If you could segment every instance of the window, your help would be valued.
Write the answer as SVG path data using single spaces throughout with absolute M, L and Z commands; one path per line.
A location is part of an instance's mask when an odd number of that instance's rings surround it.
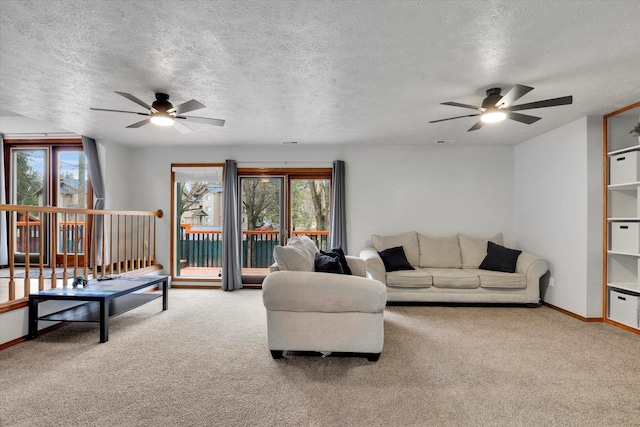
M 87 164 L 80 139 L 39 139 L 37 140 L 5 140 L 5 158 L 9 160 L 6 180 L 9 184 L 9 203 L 30 206 L 50 206 L 92 209 L 92 190 L 88 177 Z M 19 217 L 16 226 L 16 251 L 14 260 L 16 264 L 25 264 L 25 245 L 29 244 L 30 263 L 38 263 L 42 250 L 45 264 L 50 265 L 53 257 L 58 265 L 62 265 L 65 244 L 69 253 L 73 252 L 76 244 L 81 255 L 78 259 L 80 266 L 84 266 L 85 245 L 80 236 L 84 236 L 83 229 L 91 224 L 85 224 L 85 215 L 76 215 L 67 221 L 61 219 L 57 224 L 43 223 L 44 248 L 40 248 L 39 230 L 40 224 L 40 215 L 36 212 L 29 212 L 29 221 Z M 57 246 L 55 255 L 50 247 L 50 233 L 52 229 L 57 230 Z M 67 259 L 67 265 L 73 265 L 75 259 Z

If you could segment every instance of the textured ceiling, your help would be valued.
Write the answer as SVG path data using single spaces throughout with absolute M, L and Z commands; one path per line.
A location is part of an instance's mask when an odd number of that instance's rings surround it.
M 640 6 L 638 1 L 184 1 L 53 0 L 35 1 L 1 0 L 0 5 L 0 99 L 2 108 L 76 133 L 133 146 L 263 144 L 298 141 L 302 144 L 426 144 L 438 139 L 454 140 L 459 144 L 515 144 L 587 115 L 603 115 L 640 99 Z M 438 104 L 447 101 L 480 105 L 486 89 L 498 86 L 507 90 L 516 83 L 536 87 L 519 102 L 529 102 L 573 94 L 574 105 L 526 111 L 543 119 L 531 125 L 508 121 L 467 133 L 474 117 L 429 125 L 430 120 L 468 114 L 473 111 Z M 124 127 L 141 119 L 136 115 L 91 111 L 89 107 L 144 111 L 135 104 L 115 94 L 115 90 L 130 93 L 151 104 L 155 91 L 168 92 L 174 105 L 194 98 L 208 107 L 191 114 L 227 120 L 224 128 L 195 124 L 196 132 L 187 135 L 150 125 L 135 130 Z

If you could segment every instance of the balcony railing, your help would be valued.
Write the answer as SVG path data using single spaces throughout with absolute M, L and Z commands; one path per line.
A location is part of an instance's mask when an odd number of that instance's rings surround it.
M 194 267 L 203 268 L 220 268 L 222 264 L 222 230 L 203 230 L 191 229 L 190 224 L 181 224 L 178 254 L 180 261 L 180 268 Z M 280 244 L 280 235 L 279 231 L 244 230 L 242 234 L 242 268 L 268 268 L 273 262 L 273 248 Z M 297 230 L 292 232 L 293 235 L 307 235 L 315 242 L 319 249 L 326 250 L 328 245 L 328 231 Z
M 0 214 L 5 216 L 8 225 L 9 267 L 0 278 L 0 310 L 8 304 L 12 306 L 18 303 L 25 303 L 29 294 L 34 291 L 70 285 L 74 276 L 82 276 L 87 278 L 110 274 L 133 274 L 162 269 L 156 262 L 156 218 L 162 217 L 162 212 L 94 210 L 0 204 Z M 16 286 L 17 279 L 23 279 L 23 286 Z M 91 247 L 91 241 L 96 243 Z

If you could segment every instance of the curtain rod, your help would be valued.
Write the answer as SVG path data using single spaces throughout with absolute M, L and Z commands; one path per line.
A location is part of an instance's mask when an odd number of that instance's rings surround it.
M 46 137 L 51 136 L 81 136 L 72 132 L 27 132 L 21 133 L 13 132 L 11 133 L 2 133 L 5 138 L 13 136 L 42 136 Z
M 238 164 L 293 164 L 331 164 L 334 162 L 330 161 L 288 161 L 284 160 L 286 161 L 237 161 Z

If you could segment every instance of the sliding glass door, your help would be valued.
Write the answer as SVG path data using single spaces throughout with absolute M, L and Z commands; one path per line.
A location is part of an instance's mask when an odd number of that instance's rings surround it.
M 287 234 L 284 215 L 285 210 L 284 185 L 284 177 L 270 176 L 260 177 L 240 177 L 240 188 L 241 194 L 240 198 L 242 217 L 242 266 L 243 274 L 265 274 L 273 261 L 273 247 L 281 243 Z
M 49 160 L 50 150 L 46 148 L 21 149 L 15 148 L 11 150 L 11 195 L 10 199 L 12 204 L 31 206 L 45 206 L 49 204 Z M 14 262 L 19 265 L 24 265 L 26 261 L 26 254 L 29 253 L 30 263 L 35 264 L 39 262 L 41 252 L 43 252 L 45 265 L 49 263 L 47 247 L 48 237 L 48 224 L 41 224 L 42 218 L 39 212 L 25 212 L 18 213 L 15 223 L 15 245 Z M 41 231 L 44 238 L 44 247 L 41 247 Z
M 221 277 L 222 271 L 222 214 L 223 188 L 222 184 L 223 166 L 215 165 L 211 166 L 173 166 L 174 217 L 173 222 L 175 226 L 174 237 L 172 270 L 174 278 L 205 279 L 217 279 Z

